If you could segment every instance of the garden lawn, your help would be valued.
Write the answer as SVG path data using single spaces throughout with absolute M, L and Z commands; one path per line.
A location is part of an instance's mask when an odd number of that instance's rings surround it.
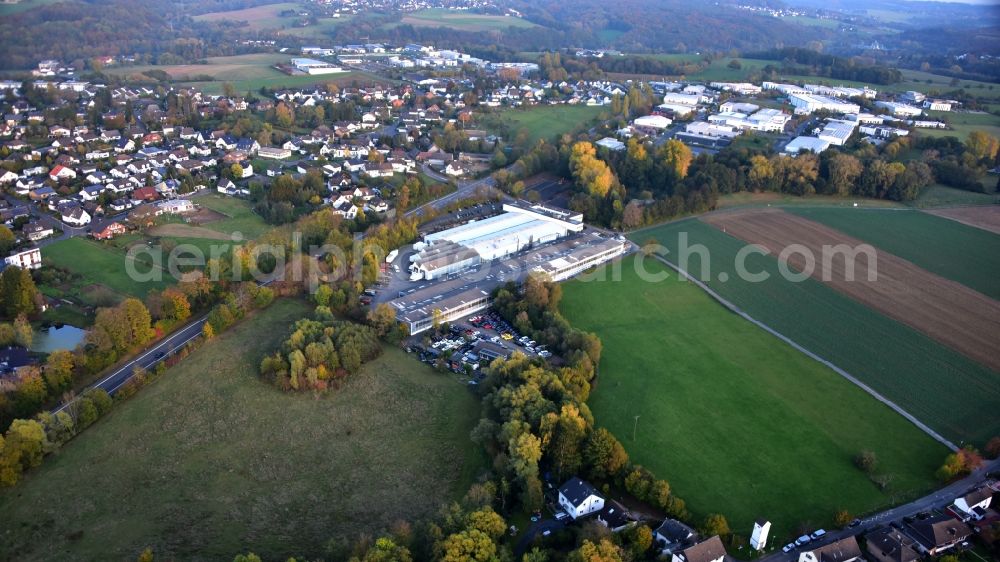
M 918 211 L 900 210 L 793 208 L 788 211 L 838 230 L 911 262 L 924 269 L 945 278 L 954 280 L 995 299 L 1000 298 L 1000 235 L 944 218 Z
M 481 450 L 471 442 L 468 434 L 479 418 L 479 402 L 463 384 L 436 372 L 394 348 L 349 379 L 342 388 L 324 397 L 281 392 L 257 377 L 260 359 L 283 340 L 291 323 L 310 312 L 302 301 L 280 300 L 202 347 L 60 450 L 16 488 L 0 493 L 0 560 L 134 560 L 147 545 L 163 560 L 229 560 L 238 553 L 252 551 L 266 560 L 285 559 L 291 554 L 316 560 L 329 540 L 352 541 L 362 532 L 376 534 L 399 518 L 414 521 L 434 512 L 440 504 L 461 497 L 485 463 Z
M 149 291 L 161 290 L 173 283 L 174 279 L 164 272 L 161 281 L 136 281 L 129 277 L 125 266 L 127 257 L 125 252 L 114 247 L 84 238 L 76 237 L 46 245 L 42 250 L 42 258 L 60 268 L 68 270 L 81 276 L 80 286 L 96 284 L 102 285 L 119 294 L 144 298 Z M 139 265 L 135 268 L 142 272 L 149 271 L 147 267 Z
M 799 344 L 850 373 L 955 443 L 962 441 L 981 445 L 991 437 L 1000 433 L 1000 419 L 996 416 L 1000 403 L 1000 375 L 916 331 L 869 308 L 812 278 L 797 283 L 786 280 L 779 273 L 777 258 L 751 253 L 745 262 L 748 273 L 766 273 L 769 277 L 760 283 L 740 279 L 735 272 L 736 254 L 746 244 L 698 220 L 686 220 L 632 233 L 631 239 L 641 244 L 653 237 L 669 250 L 668 259 L 678 264 L 681 232 L 688 235 L 687 247 L 700 243 L 711 252 L 707 276 L 703 276 L 700 255 L 693 253 L 685 268 L 724 297 L 755 318 L 789 337 Z M 728 275 L 726 283 L 719 280 L 720 272 Z
M 660 284 L 641 280 L 630 257 L 623 262 L 621 281 L 570 282 L 565 285 L 561 309 L 573 326 L 597 333 L 603 344 L 599 379 L 589 402 L 598 426 L 606 426 L 622 441 L 634 462 L 647 467 L 666 480 L 699 519 L 712 512 L 724 513 L 735 532 L 749 533 L 755 518 L 764 517 L 774 522 L 771 544 L 781 546 L 801 523 L 813 528 L 828 525 L 839 508 L 860 515 L 907 497 L 915 497 L 933 486 L 932 473 L 948 451 L 908 422 L 840 376 L 752 324 L 728 312 L 694 284 L 678 281 L 675 275 Z M 875 452 L 880 462 L 877 472 L 893 476 L 890 493 L 880 492 L 864 473 L 853 466 L 852 457 L 865 448 Z M 663 265 L 646 258 L 646 271 L 664 273 Z

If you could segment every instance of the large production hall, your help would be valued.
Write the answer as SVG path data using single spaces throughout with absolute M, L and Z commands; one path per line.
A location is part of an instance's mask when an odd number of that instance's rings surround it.
M 409 265 L 411 287 L 388 303 L 396 309 L 397 319 L 408 326 L 412 335 L 431 328 L 434 322 L 453 321 L 489 308 L 492 291 L 506 282 L 520 282 L 530 273 L 542 274 L 554 281 L 561 281 L 627 253 L 633 247 L 625 238 L 585 227 L 581 214 L 545 206 L 518 202 L 504 205 L 502 214 L 427 235 L 414 246 Z

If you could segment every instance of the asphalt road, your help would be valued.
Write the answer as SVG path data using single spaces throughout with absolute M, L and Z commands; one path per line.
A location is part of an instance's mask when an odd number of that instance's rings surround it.
M 203 326 L 207 320 L 207 314 L 190 323 L 186 326 L 146 349 L 113 372 L 88 388 L 99 388 L 113 394 L 134 376 L 135 366 L 148 371 L 193 339 L 201 335 Z M 68 407 L 74 401 L 70 401 L 56 408 L 53 413 L 61 411 Z
M 421 216 L 430 209 L 439 210 L 443 209 L 453 202 L 473 196 L 481 188 L 485 188 L 492 192 L 496 191 L 495 182 L 491 176 L 488 176 L 478 180 L 459 182 L 456 191 L 442 197 L 419 206 L 405 213 L 405 216 Z M 451 179 L 434 171 L 424 163 L 421 170 L 430 177 L 438 181 L 446 182 Z

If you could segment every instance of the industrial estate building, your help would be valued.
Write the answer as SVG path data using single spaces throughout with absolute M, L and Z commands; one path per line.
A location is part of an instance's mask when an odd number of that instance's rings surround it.
M 805 93 L 801 94 L 796 93 L 788 96 L 789 102 L 795 109 L 795 114 L 807 114 L 822 110 L 824 110 L 834 113 L 855 114 L 860 112 L 860 105 L 830 97 Z
M 419 252 L 411 257 L 410 271 L 412 280 L 435 279 L 475 266 L 484 261 L 492 261 L 510 256 L 527 248 L 554 241 L 571 233 L 581 232 L 584 228 L 582 215 L 539 205 L 515 204 L 503 204 L 504 213 L 480 221 L 476 221 L 424 237 L 424 241 L 414 247 Z
M 312 75 L 319 75 L 345 72 L 345 70 L 333 64 L 319 60 L 307 58 L 292 58 L 291 65 L 297 70 Z
M 519 282 L 530 274 L 541 274 L 554 281 L 561 281 L 627 253 L 632 246 L 622 237 L 608 235 L 585 227 L 581 215 L 554 208 L 518 202 L 504 205 L 502 214 L 425 236 L 414 248 L 417 252 L 410 257 L 411 281 L 421 284 L 388 302 L 396 310 L 397 320 L 407 325 L 412 335 L 431 329 L 438 322 L 450 322 L 486 309 L 492 304 L 492 291 L 508 282 Z

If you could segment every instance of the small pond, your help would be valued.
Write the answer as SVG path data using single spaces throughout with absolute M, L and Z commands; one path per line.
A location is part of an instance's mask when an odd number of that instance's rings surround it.
M 46 329 L 40 329 L 35 331 L 34 340 L 32 346 L 32 351 L 48 353 L 59 350 L 71 350 L 84 340 L 85 330 L 69 325 L 63 325 L 59 327 L 51 326 Z

